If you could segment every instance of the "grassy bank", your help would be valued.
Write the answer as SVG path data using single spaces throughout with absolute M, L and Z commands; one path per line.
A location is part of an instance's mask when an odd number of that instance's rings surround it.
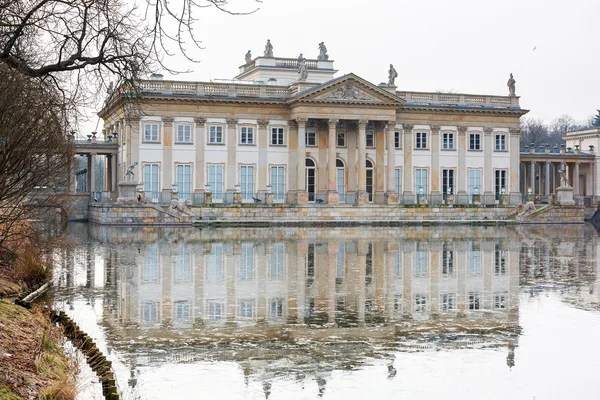
M 63 339 L 60 329 L 51 323 L 47 314 L 40 307 L 35 307 L 29 310 L 11 303 L 5 299 L 0 301 L 0 399 L 28 399 L 32 398 L 65 400 L 74 399 L 76 393 L 73 378 L 75 367 L 73 361 L 66 356 L 63 350 Z

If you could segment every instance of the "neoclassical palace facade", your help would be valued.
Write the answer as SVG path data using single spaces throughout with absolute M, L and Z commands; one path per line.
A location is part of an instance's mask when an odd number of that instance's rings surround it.
M 513 94 L 506 96 L 398 91 L 394 83 L 375 85 L 351 73 L 335 78 L 336 71 L 331 60 L 304 60 L 302 75 L 297 71 L 301 60 L 291 58 L 257 57 L 241 66 L 236 79 L 205 82 L 166 81 L 159 76 L 141 83 L 142 98 L 141 113 L 126 113 L 128 96 L 118 90 L 112 94 L 99 114 L 104 121 L 104 134 L 118 136 L 117 172 L 122 176 L 128 166 L 136 162 L 135 179 L 142 185 L 146 197 L 155 199 L 162 193 L 177 190 L 180 197 L 192 197 L 197 193 L 211 192 L 213 202 L 227 202 L 228 194 L 241 193 L 242 202 L 259 201 L 263 193 L 272 193 L 273 202 L 322 203 L 391 203 L 416 201 L 419 195 L 432 201 L 443 201 L 448 194 L 465 195 L 481 194 L 493 202 L 503 193 L 519 194 L 519 118 L 527 112 L 519 107 L 519 98 Z

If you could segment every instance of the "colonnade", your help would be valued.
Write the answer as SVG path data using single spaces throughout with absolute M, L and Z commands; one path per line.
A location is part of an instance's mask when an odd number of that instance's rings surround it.
M 560 175 L 560 170 L 565 170 L 569 185 L 574 188 L 574 195 L 585 196 L 592 196 L 595 192 L 594 184 L 595 180 L 594 173 L 594 160 L 587 160 L 584 162 L 575 162 L 551 161 L 547 160 L 545 161 L 523 161 L 523 173 L 522 180 L 524 193 L 529 193 L 547 196 L 556 193 L 556 189 L 561 186 Z M 583 188 L 581 185 L 581 177 L 583 177 Z

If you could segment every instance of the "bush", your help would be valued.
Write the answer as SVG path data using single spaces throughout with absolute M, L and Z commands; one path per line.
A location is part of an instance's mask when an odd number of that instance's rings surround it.
M 26 283 L 27 285 L 31 287 L 46 283 L 51 278 L 51 265 L 47 262 L 43 260 L 39 253 L 32 249 L 26 249 L 18 254 L 14 263 L 14 272 L 16 280 Z

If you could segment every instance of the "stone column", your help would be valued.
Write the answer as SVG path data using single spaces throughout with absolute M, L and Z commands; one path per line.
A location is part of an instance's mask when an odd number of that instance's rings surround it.
M 431 125 L 431 139 L 430 143 L 431 153 L 431 174 L 430 172 L 431 180 L 431 197 L 430 202 L 439 203 L 442 201 L 441 190 L 439 159 L 440 153 L 440 137 L 439 139 L 440 126 L 436 125 Z
M 327 204 L 339 204 L 339 195 L 336 189 L 336 129 L 338 121 L 337 119 L 328 119 L 329 130 L 328 134 L 327 169 L 327 189 L 328 197 Z
M 467 126 L 457 126 L 458 134 L 458 149 L 457 147 L 458 155 L 457 182 L 457 189 L 456 194 L 460 196 L 462 193 L 462 197 L 466 197 L 467 191 L 467 180 L 466 157 L 466 136 Z
M 549 195 L 551 194 L 550 189 L 550 169 L 551 163 L 547 161 L 545 164 L 545 195 Z
M 117 191 L 117 154 L 113 154 L 111 157 L 110 161 L 111 165 L 111 178 L 110 176 L 111 182 L 111 191 Z M 141 171 L 141 166 L 138 170 L 138 172 Z
M 107 154 L 105 157 L 105 177 L 104 184 L 105 190 L 109 192 L 112 191 L 112 160 L 113 156 L 111 154 Z
M 573 183 L 572 185 L 574 189 L 574 193 L 576 196 L 580 195 L 579 176 L 579 168 L 580 164 L 579 162 L 575 162 L 574 164 Z
M 403 124 L 404 138 L 404 152 L 403 175 L 403 195 L 410 198 L 414 195 L 413 188 L 413 181 L 412 177 L 413 171 L 412 163 L 413 143 L 413 124 Z
M 296 185 L 297 189 L 297 204 L 308 204 L 308 195 L 306 185 L 306 179 L 305 175 L 306 169 L 305 163 L 306 155 L 306 149 L 305 145 L 306 141 L 306 127 L 307 119 L 295 119 L 298 127 L 297 154 L 297 181 Z
M 510 166 L 509 175 L 508 190 L 511 197 L 518 197 L 520 194 L 520 186 L 519 188 L 520 180 L 520 171 L 519 167 L 520 159 L 520 128 L 511 128 L 509 130 L 510 136 L 509 140 L 510 152 Z
M 91 153 L 89 154 L 88 163 L 88 169 L 90 178 L 89 180 L 89 184 L 88 191 L 91 192 L 95 192 L 96 190 L 96 168 L 95 164 L 96 158 L 96 154 L 95 153 Z
M 206 130 L 205 126 L 206 122 L 206 119 L 201 117 L 194 118 L 196 132 L 194 140 L 195 148 L 195 179 L 196 185 L 194 189 L 195 192 L 206 192 L 205 183 L 205 154 Z
M 163 152 L 162 175 L 162 191 L 170 193 L 172 192 L 173 175 L 173 160 L 172 156 L 173 130 L 173 117 L 162 117 L 163 125 Z
M 266 193 L 266 187 L 268 180 L 268 159 L 267 155 L 268 143 L 268 131 L 267 129 L 269 121 L 267 120 L 258 120 L 259 131 L 258 134 L 258 183 L 257 187 L 259 192 Z
M 363 120 L 359 120 L 358 125 L 359 130 L 358 141 L 358 156 L 357 160 L 358 168 L 358 191 L 357 195 L 358 199 L 358 204 L 364 204 L 368 203 L 368 195 L 366 191 L 366 126 L 369 121 Z
M 386 126 L 387 150 L 387 167 L 386 184 L 386 188 L 387 204 L 398 204 L 398 194 L 395 190 L 394 174 L 395 168 L 395 142 L 394 138 L 395 132 L 395 121 L 389 121 Z
M 483 127 L 484 135 L 484 141 L 483 145 L 484 153 L 484 168 L 483 185 L 484 203 L 489 203 L 493 204 L 495 202 L 494 191 L 494 173 L 492 165 L 493 148 L 492 147 L 493 137 L 492 133 L 494 129 L 491 127 Z
M 226 169 L 227 183 L 226 181 L 227 192 L 236 192 L 235 186 L 238 182 L 237 173 L 237 162 L 236 158 L 237 154 L 237 126 L 238 120 L 233 118 L 226 119 L 227 127 L 227 137 L 226 141 L 227 145 L 227 158 Z
M 535 171 L 536 163 L 532 161 L 531 163 L 530 161 L 530 183 L 529 187 L 531 188 L 532 192 L 533 196 L 534 195 L 536 194 L 535 175 Z

